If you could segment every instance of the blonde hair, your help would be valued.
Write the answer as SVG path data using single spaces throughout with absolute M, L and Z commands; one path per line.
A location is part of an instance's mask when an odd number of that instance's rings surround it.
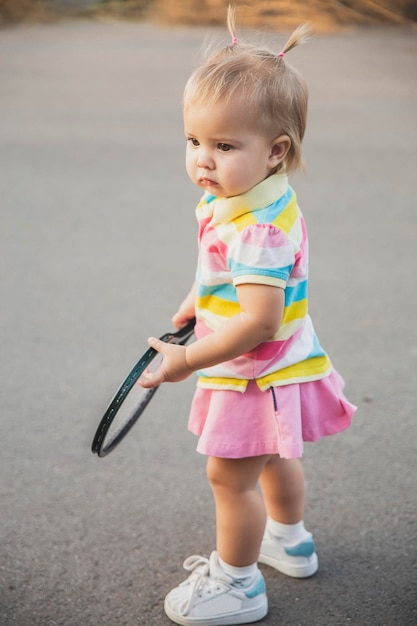
M 290 136 L 291 146 L 285 160 L 286 171 L 292 171 L 302 166 L 301 143 L 305 132 L 307 115 L 308 93 L 305 81 L 295 69 L 288 64 L 284 58 L 287 52 L 305 41 L 308 30 L 306 26 L 300 26 L 292 34 L 280 52 L 276 53 L 253 45 L 239 42 L 236 36 L 234 14 L 233 8 L 229 6 L 227 22 L 232 42 L 207 58 L 193 73 L 186 84 L 183 101 L 185 110 L 191 106 L 202 104 L 210 106 L 220 101 L 231 102 L 233 98 L 238 96 L 247 106 L 251 113 L 248 117 L 248 123 L 252 123 L 256 129 L 267 134 L 272 139 L 284 134 Z

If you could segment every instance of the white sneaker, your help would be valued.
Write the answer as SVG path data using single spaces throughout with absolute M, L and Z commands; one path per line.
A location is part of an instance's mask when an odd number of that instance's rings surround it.
M 262 619 L 268 613 L 268 604 L 263 576 L 259 570 L 254 579 L 249 585 L 245 585 L 244 581 L 235 580 L 224 572 L 219 563 L 217 552 L 212 552 L 210 560 L 200 556 L 191 556 L 185 560 L 183 565 L 186 570 L 192 572 L 188 579 L 174 589 L 166 596 L 164 606 L 167 616 L 176 623 L 185 626 L 193 625 L 204 626 L 228 626 L 251 623 Z
M 275 536 L 267 529 L 266 529 L 262 543 L 258 562 L 271 566 L 285 575 L 297 578 L 305 578 L 311 576 L 317 572 L 318 568 L 318 559 L 312 534 L 306 531 L 304 539 L 295 544 L 284 543 L 281 539 Z

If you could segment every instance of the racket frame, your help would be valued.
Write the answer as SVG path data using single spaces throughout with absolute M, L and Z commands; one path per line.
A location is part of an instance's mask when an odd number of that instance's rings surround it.
M 153 348 L 149 347 L 132 369 L 123 381 L 110 402 L 100 422 L 95 434 L 91 447 L 91 451 L 101 457 L 103 457 L 110 453 L 122 440 L 130 430 L 143 412 L 159 387 L 159 385 L 148 390 L 137 410 L 133 412 L 126 424 L 120 429 L 108 445 L 105 445 L 105 439 L 113 421 L 127 396 L 142 374 L 154 358 L 159 352 Z M 185 345 L 194 333 L 195 319 L 192 319 L 187 325 L 175 332 L 170 332 L 166 333 L 159 338 L 161 341 L 178 345 Z

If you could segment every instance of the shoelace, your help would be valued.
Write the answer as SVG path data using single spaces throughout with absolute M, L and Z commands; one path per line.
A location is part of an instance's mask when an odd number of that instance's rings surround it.
M 210 568 L 210 562 L 207 558 L 197 555 L 192 555 L 184 561 L 183 566 L 186 571 L 192 572 L 185 582 L 180 584 L 180 587 L 189 585 L 189 592 L 187 602 L 180 613 L 185 617 L 192 608 L 194 601 L 196 595 L 201 594 L 206 586 L 217 586 L 215 581 L 209 578 Z

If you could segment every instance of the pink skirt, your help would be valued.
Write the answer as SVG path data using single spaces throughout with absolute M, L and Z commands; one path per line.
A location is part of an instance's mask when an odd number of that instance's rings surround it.
M 214 390 L 197 388 L 192 403 L 188 427 L 191 432 L 199 437 L 197 451 L 206 455 L 223 458 L 243 458 L 267 454 L 278 454 L 283 458 L 297 458 L 302 456 L 305 441 L 315 441 L 323 437 L 343 431 L 349 427 L 356 408 L 343 395 L 344 381 L 334 369 L 329 376 L 317 381 L 281 386 L 262 392 L 254 381 L 250 381 L 244 393 L 228 390 Z

